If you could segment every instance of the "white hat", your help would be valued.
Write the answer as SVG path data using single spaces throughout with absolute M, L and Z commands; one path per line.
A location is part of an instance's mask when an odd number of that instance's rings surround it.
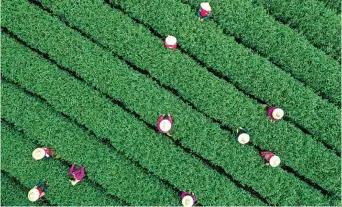
M 240 144 L 245 144 L 249 142 L 250 141 L 250 137 L 247 133 L 243 133 L 238 136 L 238 140 Z
M 40 195 L 39 191 L 36 189 L 31 189 L 28 194 L 28 199 L 33 202 L 38 200 Z
M 194 203 L 194 201 L 192 197 L 188 195 L 184 197 L 183 196 L 182 202 L 183 206 L 186 207 L 191 207 Z
M 276 109 L 272 112 L 272 115 L 275 120 L 276 119 L 281 119 L 284 115 L 284 111 L 282 109 L 278 108 Z
M 161 121 L 159 125 L 160 129 L 164 132 L 168 132 L 171 128 L 171 122 L 168 120 L 165 119 Z
M 170 36 L 167 36 L 166 40 L 165 38 L 165 42 L 169 45 L 174 45 L 178 42 L 177 41 L 176 37 L 172 36 L 168 35 Z
M 280 158 L 278 156 L 274 156 L 270 158 L 272 159 L 269 160 L 270 165 L 273 167 L 277 167 L 280 163 Z
M 36 160 L 41 160 L 45 155 L 45 150 L 42 148 L 39 148 L 35 149 L 32 153 L 32 157 Z
M 211 7 L 208 2 L 204 2 L 206 3 L 201 3 L 200 5 L 203 10 L 210 12 L 212 10 Z

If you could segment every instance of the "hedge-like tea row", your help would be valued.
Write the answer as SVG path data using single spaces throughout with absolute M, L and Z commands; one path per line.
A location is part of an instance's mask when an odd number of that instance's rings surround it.
M 77 68 L 76 73 L 84 74 L 88 73 L 93 77 L 97 87 L 101 88 L 106 88 L 121 99 L 125 99 L 129 104 L 143 112 L 144 117 L 148 116 L 147 111 L 156 112 L 148 120 L 154 123 L 158 115 L 157 111 L 162 114 L 163 107 L 162 105 L 165 101 L 174 108 L 170 108 L 170 110 L 176 120 L 175 125 L 177 128 L 177 135 L 193 137 L 197 142 L 200 136 L 205 147 L 204 142 L 208 143 L 208 139 L 220 140 L 226 149 L 220 149 L 220 155 L 219 164 L 224 163 L 225 168 L 245 184 L 250 185 L 258 191 L 267 196 L 269 195 L 268 189 L 270 188 L 282 195 L 286 191 L 286 195 L 296 200 L 301 198 L 297 198 L 298 191 L 306 190 L 310 196 L 319 193 L 311 189 L 303 183 L 280 169 L 276 170 L 262 166 L 262 161 L 257 153 L 250 148 L 241 147 L 232 136 L 227 137 L 217 126 L 206 121 L 203 116 L 190 110 L 174 97 L 157 88 L 143 77 L 136 74 L 123 65 L 119 67 L 120 63 L 113 62 L 108 61 L 109 57 L 99 51 L 97 53 L 101 58 L 94 58 L 90 61 L 97 61 L 103 65 L 96 70 L 87 67 L 89 58 L 92 54 L 89 46 L 84 52 L 75 54 L 66 48 L 61 47 L 62 43 L 60 41 L 59 48 L 67 51 L 71 60 L 76 60 L 74 55 L 85 58 L 77 61 L 68 61 L 72 68 Z M 6 48 L 3 51 L 4 59 L 9 60 L 3 68 L 4 75 L 11 74 L 11 77 L 20 82 L 26 82 L 27 77 L 35 77 L 37 73 L 42 73 L 46 76 L 53 78 L 58 76 L 59 72 L 55 69 L 48 73 L 46 69 L 41 71 L 35 69 L 41 67 L 46 68 L 44 62 L 28 52 L 12 40 L 5 36 L 2 39 Z M 275 203 L 288 204 L 293 204 L 293 201 L 281 197 L 271 197 L 271 201 Z M 14 74 L 15 70 L 9 70 L 6 68 L 14 68 L 13 62 L 20 68 L 24 67 L 27 68 L 24 73 Z M 140 99 L 140 103 L 147 103 L 139 108 L 140 104 L 129 101 L 129 97 L 136 97 Z M 115 72 L 103 72 L 112 65 L 116 65 Z M 81 42 L 75 38 L 71 38 L 73 45 L 77 47 Z M 125 82 L 135 82 L 135 88 L 126 87 Z M 41 64 L 40 65 L 26 66 L 30 61 Z M 206 151 L 204 154 L 210 156 L 215 148 Z M 278 183 L 269 182 L 270 177 L 278 180 Z M 300 201 L 304 203 L 312 203 L 312 198 L 305 201 Z M 229 162 L 229 160 L 240 160 L 240 162 Z M 185 125 L 183 130 L 178 128 L 183 125 Z M 85 65 L 77 65 L 83 61 Z M 62 84 L 69 83 L 65 79 Z M 98 122 L 102 123 L 105 121 L 99 120 Z M 252 175 L 255 179 L 249 179 Z M 107 81 L 112 80 L 113 84 Z M 140 88 L 138 92 L 134 90 Z M 148 92 L 143 91 L 148 88 Z M 145 112 L 141 109 L 145 107 Z M 199 134 L 193 134 L 194 131 Z M 57 30 L 55 34 L 59 34 Z M 20 59 L 15 57 L 21 57 Z M 94 108 L 93 106 L 88 108 Z M 203 133 L 204 128 L 206 129 Z
M 28 203 L 27 195 L 28 191 L 35 186 L 38 182 L 47 180 L 49 183 L 49 187 L 45 197 L 53 204 L 68 206 L 77 205 L 92 205 L 95 203 L 102 206 L 111 205 L 115 206 L 123 204 L 116 199 L 105 196 L 102 192 L 85 182 L 80 183 L 76 186 L 72 186 L 69 180 L 68 173 L 69 169 L 57 160 L 53 160 L 35 161 L 32 157 L 32 151 L 38 146 L 36 146 L 17 133 L 10 129 L 6 123 L 2 122 L 1 124 L 2 146 L 2 165 L 1 167 L 20 180 L 28 190 L 23 196 L 17 200 L 27 200 Z M 12 107 L 7 104 L 8 99 L 7 92 L 9 92 L 5 89 L 3 98 L 5 103 L 5 107 Z M 20 205 L 15 201 L 12 205 Z M 85 151 L 82 152 L 86 155 Z M 30 204 L 26 206 L 32 206 Z
M 50 146 L 63 158 L 71 162 L 75 162 L 86 167 L 86 172 L 88 177 L 98 182 L 106 189 L 107 193 L 115 195 L 123 199 L 133 205 L 149 205 L 152 203 L 156 205 L 179 205 L 179 196 L 153 176 L 144 172 L 140 169 L 136 167 L 130 162 L 117 153 L 108 149 L 105 145 L 100 143 L 76 126 L 51 111 L 51 109 L 44 104 L 39 102 L 34 98 L 29 96 L 6 82 L 3 82 L 3 116 L 8 120 L 16 124 L 21 129 L 25 130 L 26 135 L 32 139 L 36 139 L 46 146 Z M 102 203 L 94 201 L 98 206 Z M 49 176 L 54 177 L 54 175 L 48 174 Z M 25 166 L 22 167 L 24 173 Z M 89 196 L 91 193 L 85 193 Z M 66 179 L 64 183 L 68 183 Z
M 226 178 L 215 171 L 209 168 L 198 160 L 187 154 L 183 150 L 173 146 L 169 140 L 164 138 L 160 133 L 157 134 L 137 120 L 131 115 L 125 112 L 118 106 L 113 107 L 109 101 L 100 97 L 97 92 L 80 83 L 75 79 L 64 72 L 59 71 L 56 67 L 35 59 L 31 62 L 32 57 L 27 56 L 26 53 L 18 53 L 22 57 L 26 56 L 27 60 L 13 57 L 11 63 L 16 60 L 17 64 L 25 67 L 25 71 L 20 72 L 12 67 L 4 66 L 3 75 L 11 74 L 16 80 L 21 82 L 25 86 L 41 95 L 49 101 L 54 107 L 70 115 L 84 124 L 100 136 L 110 139 L 113 145 L 122 151 L 127 155 L 132 157 L 146 167 L 157 174 L 162 178 L 168 180 L 180 189 L 183 190 L 191 189 L 197 195 L 200 202 L 207 205 L 211 204 L 220 205 L 228 204 L 237 205 L 245 205 L 249 204 L 262 205 L 263 203 L 252 196 L 247 192 L 238 188 Z M 44 75 L 39 77 L 39 73 Z M 45 90 L 48 86 L 49 90 Z M 8 60 L 12 59 L 7 57 Z M 28 63 L 29 65 L 23 66 Z
M 149 23 L 154 24 L 158 24 L 165 31 L 172 31 L 170 33 L 188 40 L 186 45 L 190 47 L 189 50 L 199 56 L 206 52 L 205 58 L 217 67 L 234 76 L 236 80 L 235 84 L 243 87 L 246 91 L 258 96 L 258 97 L 285 109 L 289 117 L 298 122 L 304 127 L 310 130 L 318 139 L 322 139 L 334 147 L 336 151 L 340 152 L 340 144 L 341 142 L 339 133 L 340 111 L 334 106 L 321 99 L 310 90 L 305 88 L 285 73 L 272 66 L 266 61 L 242 48 L 232 40 L 232 47 L 222 48 L 222 41 L 228 40 L 225 35 L 219 35 L 218 32 L 209 32 L 204 38 L 217 36 L 216 40 L 208 46 L 212 46 L 217 43 L 217 52 L 208 49 L 205 45 L 201 44 L 199 36 L 206 31 L 204 26 L 198 23 L 196 19 L 190 17 L 194 14 L 182 15 L 182 21 L 178 23 L 178 19 L 173 22 L 162 22 L 165 20 L 173 20 L 174 16 L 168 13 L 170 7 L 180 7 L 179 10 L 184 10 L 180 3 L 172 5 L 172 2 L 166 4 L 165 8 L 152 8 L 159 4 L 156 4 L 151 1 L 146 4 L 146 10 L 137 2 L 129 6 L 130 8 L 136 6 L 136 13 L 139 17 L 143 16 L 148 18 Z M 161 80 L 166 78 L 165 72 L 160 72 L 163 66 L 172 76 L 166 79 L 171 79 L 179 68 L 181 63 L 177 57 L 164 55 L 165 49 L 161 48 L 161 43 L 150 45 L 157 40 L 143 36 L 143 29 L 132 22 L 118 11 L 112 10 L 117 14 L 110 14 L 102 3 L 86 1 L 82 1 L 82 3 L 71 4 L 67 1 L 60 1 L 46 4 L 54 10 L 63 8 L 63 13 L 72 23 L 86 31 L 112 49 L 129 59 L 140 67 L 155 71 L 156 69 L 161 75 L 152 74 L 156 76 Z M 191 74 L 194 70 L 193 65 L 189 66 L 182 66 L 182 73 L 188 73 L 192 80 L 196 78 Z M 216 118 L 223 120 L 228 116 L 218 110 L 220 118 Z M 137 31 L 127 31 L 127 25 L 132 25 Z M 115 26 L 108 24 L 102 24 L 109 19 Z M 238 49 L 234 54 L 230 54 L 233 47 Z M 154 21 L 157 16 L 164 17 L 159 21 Z M 227 62 L 229 55 L 235 56 L 231 60 Z M 199 34 L 190 31 L 201 30 Z M 109 17 L 113 15 L 121 21 Z M 212 85 L 212 83 L 202 83 L 202 85 Z M 213 93 L 211 89 L 210 95 L 204 98 L 211 97 Z M 212 30 L 217 30 L 214 24 Z M 112 40 L 105 41 L 112 36 Z M 198 82 L 205 82 L 201 78 Z M 277 83 L 271 84 L 276 79 Z M 128 1 L 122 4 L 129 4 Z M 181 28 L 179 25 L 186 25 Z M 136 36 L 141 37 L 136 40 Z M 143 50 L 142 45 L 146 45 Z M 189 73 L 189 68 L 193 69 Z M 322 130 L 328 128 L 332 130 Z M 200 29 L 195 26 L 203 27 Z M 89 8 L 87 11 L 83 8 Z M 93 8 L 99 8 L 94 11 Z M 172 9 L 173 12 L 178 9 Z M 253 69 L 255 66 L 258 70 Z M 106 12 L 106 16 L 102 14 Z M 120 43 L 117 39 L 121 39 Z M 182 39 L 178 40 L 182 43 Z M 145 12 L 150 9 L 150 12 Z M 194 25 L 190 30 L 191 25 Z
M 284 1 L 274 0 L 253 0 L 261 4 L 274 16 L 278 19 L 288 24 L 292 27 L 294 27 L 301 33 L 305 35 L 310 42 L 327 53 L 329 55 L 340 61 L 341 57 L 340 51 L 341 47 L 340 40 L 341 42 L 340 31 L 340 18 L 341 16 L 328 9 L 325 8 L 323 4 L 322 4 L 316 0 L 288 0 Z
M 338 14 L 342 13 L 341 12 L 341 1 L 339 0 L 318 0 L 324 3 L 326 7 L 332 10 Z
M 218 94 L 213 103 L 211 99 L 205 101 L 199 101 L 195 105 L 206 106 L 221 104 L 231 113 L 227 113 L 229 122 L 235 127 L 242 126 L 248 126 L 255 124 L 251 132 L 255 143 L 262 144 L 264 149 L 268 149 L 273 150 L 283 158 L 283 162 L 300 170 L 298 171 L 330 190 L 335 192 L 336 179 L 339 179 L 339 159 L 333 153 L 329 153 L 321 146 L 312 141 L 310 137 L 304 135 L 287 123 L 282 122 L 277 125 L 271 125 L 264 118 L 264 113 L 261 108 L 256 108 L 254 104 L 242 96 L 242 97 L 233 90 L 227 90 L 229 85 L 217 79 L 215 79 L 208 73 L 204 73 L 200 70 L 195 70 L 197 66 L 192 61 L 184 62 L 179 58 L 176 62 L 185 66 L 177 65 L 175 61 L 170 61 L 179 71 L 171 75 L 176 75 L 176 78 L 167 80 L 178 81 L 182 82 L 184 78 L 188 78 L 185 84 L 183 83 L 183 88 L 188 89 L 184 95 L 197 94 L 194 96 L 187 96 L 192 99 L 198 96 L 203 97 L 203 95 L 212 96 L 213 89 L 210 84 L 215 85 Z M 83 66 L 90 71 L 92 70 L 86 67 L 97 64 L 87 62 L 96 58 L 88 55 L 81 60 L 79 53 L 85 54 L 85 43 L 73 48 L 74 52 L 67 51 L 60 48 L 62 40 L 76 44 L 75 40 L 69 39 L 74 35 L 64 28 L 59 28 L 60 24 L 55 20 L 51 25 L 47 21 L 43 25 L 49 25 L 47 28 L 53 28 L 57 29 L 49 35 L 44 37 L 45 41 L 39 40 L 32 43 L 44 51 L 49 51 L 49 55 L 51 55 L 59 61 L 68 64 L 75 63 L 80 71 Z M 193 135 L 182 140 L 185 144 L 200 154 L 205 154 L 205 156 L 216 163 L 219 161 L 226 167 L 230 165 L 229 161 L 225 159 L 225 155 L 229 150 L 225 139 L 214 139 L 216 144 L 211 143 L 208 147 L 208 137 L 211 137 L 210 131 L 205 131 L 201 129 L 195 133 L 186 131 L 187 127 L 192 125 L 186 125 L 182 131 Z M 30 31 L 29 34 L 25 34 L 25 29 L 14 28 L 29 41 L 37 36 L 43 31 L 49 31 L 44 27 L 41 31 Z M 203 81 L 208 80 L 212 81 L 205 87 L 199 87 L 195 80 L 199 76 Z M 91 52 L 103 58 L 98 63 L 104 62 L 110 57 L 100 53 L 98 49 Z M 312 170 L 309 160 L 317 160 L 319 173 Z M 147 110 L 144 113 L 152 113 L 153 117 L 149 120 L 154 123 L 159 113 Z M 216 99 L 222 97 L 230 97 L 228 96 L 237 97 L 229 100 L 229 104 Z M 248 111 L 237 111 L 236 105 L 240 105 L 244 103 Z M 69 37 L 53 37 L 59 30 L 64 32 Z M 78 55 L 72 61 L 65 59 L 64 54 L 68 56 L 73 53 Z M 193 75 L 183 70 L 187 66 L 193 66 Z M 134 104 L 142 106 L 133 109 L 140 109 L 139 113 L 142 113 L 144 100 Z M 53 38 L 58 38 L 58 43 L 53 51 L 50 45 L 57 41 Z M 325 174 L 332 179 L 324 179 L 320 178 L 320 174 Z M 276 134 L 268 134 L 264 132 L 270 132 L 270 127 L 275 130 Z M 217 156 L 213 152 L 219 151 L 222 156 Z M 178 135 L 174 138 L 182 138 L 187 136 Z M 162 49 L 160 51 L 167 54 L 172 54 Z M 106 17 L 110 17 L 108 13 L 102 12 Z M 21 25 L 26 25 L 30 28 L 31 23 L 27 23 Z M 330 158 L 334 164 L 326 162 Z M 40 21 L 31 19 L 34 24 Z M 148 46 L 153 46 L 153 42 L 149 42 Z M 253 119 L 244 119 L 241 117 L 250 117 Z M 284 135 L 279 138 L 277 132 Z M 37 32 L 36 35 L 31 36 L 33 32 Z M 95 79 L 95 83 L 102 82 Z M 273 146 L 272 149 L 264 145 Z M 107 77 L 107 72 L 102 74 Z M 107 65 L 107 71 L 111 70 Z M 24 10 L 30 11 L 29 7 Z M 188 90 L 197 88 L 199 90 Z M 162 71 L 167 75 L 166 70 Z M 200 90 L 203 93 L 196 93 Z M 308 160 L 308 162 L 303 162 L 303 160 Z M 47 37 L 53 39 L 45 39 Z M 41 14 L 38 16 L 45 16 Z
M 339 127 L 340 120 L 340 112 L 338 108 L 328 103 L 320 98 L 309 89 L 304 87 L 290 76 L 265 60 L 254 54 L 237 44 L 234 40 L 223 35 L 221 30 L 217 29 L 215 24 L 208 22 L 199 22 L 194 16 L 189 7 L 184 6 L 178 2 L 167 0 L 167 3 L 160 5 L 157 2 L 151 1 L 129 0 L 131 1 L 119 1 L 120 5 L 137 18 L 146 23 L 151 25 L 164 35 L 171 34 L 177 36 L 182 47 L 190 53 L 194 54 L 208 65 L 228 76 L 234 84 L 242 88 L 246 91 L 265 101 L 283 108 L 287 111 L 287 115 L 305 128 L 313 132 L 314 135 L 326 140 L 340 152 L 340 143 Z M 332 77 L 321 70 L 319 74 L 326 77 L 326 89 L 330 91 L 328 96 L 335 97 L 336 103 L 340 103 L 340 88 L 338 83 L 338 77 Z M 331 128 L 331 130 L 321 130 Z M 176 20 L 173 19 L 177 16 Z
M 284 25 L 274 20 L 262 6 L 255 6 L 248 0 L 216 0 L 211 3 L 213 8 L 213 18 L 228 32 L 232 35 L 240 39 L 247 46 L 255 49 L 277 65 L 304 83 L 315 91 L 321 93 L 329 93 L 330 90 L 339 95 L 341 73 L 339 69 L 340 67 L 339 63 L 315 48 L 301 35 Z M 202 0 L 183 0 L 183 2 L 191 5 L 193 9 L 193 15 L 195 15 L 194 7 L 197 10 Z M 326 91 L 325 88 L 331 88 Z
M 29 188 L 25 189 L 24 189 L 19 185 L 14 182 L 8 175 L 2 172 L 1 173 L 1 205 L 4 206 L 42 206 L 42 202 L 40 201 L 35 202 L 31 202 L 27 199 L 27 195 Z

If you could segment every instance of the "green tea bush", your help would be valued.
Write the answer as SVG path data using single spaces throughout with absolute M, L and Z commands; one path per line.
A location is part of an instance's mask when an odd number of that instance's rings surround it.
M 254 0 L 265 7 L 274 17 L 294 28 L 307 37 L 307 38 L 312 44 L 326 52 L 329 55 L 340 61 L 341 59 L 341 35 L 340 37 L 341 26 L 340 22 L 341 16 L 330 10 L 325 8 L 323 4 L 316 0 L 288 0 L 284 1 L 274 0 Z
M 11 130 L 6 123 L 2 122 L 1 124 L 2 150 L 2 163 L 1 168 L 9 172 L 13 176 L 20 180 L 22 184 L 26 187 L 26 192 L 21 194 L 19 191 L 17 196 L 21 195 L 25 197 L 17 197 L 18 200 L 27 201 L 25 202 L 27 206 L 35 205 L 35 203 L 30 202 L 27 197 L 28 192 L 39 182 L 47 180 L 49 184 L 49 188 L 43 198 L 45 198 L 49 200 L 51 204 L 55 204 L 68 206 L 75 205 L 92 205 L 95 203 L 99 205 L 114 205 L 112 206 L 123 205 L 119 200 L 105 196 L 100 190 L 83 181 L 74 186 L 71 185 L 68 175 L 69 169 L 67 166 L 61 165 L 60 161 L 56 160 L 51 160 L 35 161 L 31 155 L 33 150 L 37 148 L 37 146 L 31 143 L 15 131 Z M 19 205 L 20 203 L 13 201 L 10 205 Z

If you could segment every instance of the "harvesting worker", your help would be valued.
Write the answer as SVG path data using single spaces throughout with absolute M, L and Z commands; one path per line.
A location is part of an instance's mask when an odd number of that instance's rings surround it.
M 186 207 L 192 207 L 196 202 L 196 198 L 194 194 L 195 193 L 191 193 L 187 191 L 186 192 L 182 192 L 181 197 L 183 206 Z
M 250 141 L 250 137 L 247 130 L 245 128 L 239 127 L 237 130 L 237 138 L 239 143 L 241 144 L 245 144 L 249 142 Z
M 206 20 L 210 18 L 211 11 L 212 11 L 211 7 L 208 2 L 204 2 L 206 3 L 202 3 L 200 4 L 200 8 L 197 12 L 197 15 L 201 21 Z
M 49 186 L 47 181 L 43 181 L 45 182 L 40 182 L 34 186 L 35 187 L 31 189 L 28 194 L 28 199 L 33 202 L 37 201 L 39 199 L 43 196 L 44 196 L 47 191 L 48 187 Z
M 263 159 L 267 162 L 266 165 L 269 165 L 273 167 L 277 167 L 280 163 L 280 158 L 272 153 L 273 152 L 261 152 L 261 157 L 263 157 Z
M 267 115 L 271 121 L 275 123 L 279 121 L 279 120 L 283 118 L 284 114 L 284 112 L 281 108 L 273 107 L 269 107 L 267 111 Z M 263 107 L 266 108 L 267 108 L 267 105 L 264 104 Z
M 173 124 L 172 118 L 170 114 L 167 115 L 167 118 L 164 113 L 163 115 L 161 115 L 157 121 L 157 127 L 159 132 L 167 134 L 168 136 L 172 136 L 172 133 L 171 135 L 170 131 L 172 127 L 172 122 Z
M 69 175 L 72 175 L 74 179 L 74 181 L 70 180 L 72 185 L 75 185 L 84 178 L 85 174 L 85 168 L 83 167 L 78 168 L 80 169 L 75 169 L 75 164 L 73 164 L 70 169 L 69 171 Z
M 177 41 L 176 37 L 168 35 L 169 36 L 165 39 L 164 44 L 164 46 L 170 49 L 177 49 Z
M 53 153 L 51 149 L 50 148 L 46 148 L 43 147 L 35 149 L 32 153 L 32 157 L 36 160 L 40 160 L 44 158 L 46 158 L 47 159 L 52 157 L 53 155 Z

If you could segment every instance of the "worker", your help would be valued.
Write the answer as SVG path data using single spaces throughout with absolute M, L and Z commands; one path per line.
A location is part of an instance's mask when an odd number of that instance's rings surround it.
M 275 107 L 270 107 L 268 110 L 267 116 L 268 114 L 269 119 L 275 123 L 279 121 L 279 120 L 283 118 L 284 114 L 284 111 L 282 109 Z
M 210 18 L 211 11 L 212 11 L 211 7 L 207 1 L 206 3 L 202 3 L 200 4 L 200 8 L 197 13 L 197 15 L 201 21 L 206 20 Z
M 265 158 L 266 163 L 267 161 L 266 165 L 269 165 L 273 167 L 277 167 L 280 163 L 280 159 L 277 155 L 276 157 L 272 152 L 261 152 L 261 158 L 262 156 L 264 160 Z
M 167 115 L 167 119 L 164 113 L 163 115 L 161 115 L 157 121 L 157 127 L 160 132 L 165 133 L 169 136 L 172 136 L 172 134 L 170 130 L 171 130 L 172 126 L 172 118 L 170 114 Z
M 29 191 L 28 195 L 28 199 L 32 202 L 37 201 L 39 199 L 43 196 L 44 196 L 47 191 L 48 187 L 48 182 L 46 181 L 42 182 L 40 182 L 34 186 L 34 188 Z
M 164 42 L 164 46 L 171 49 L 177 49 L 177 41 L 176 37 L 168 35 Z
M 194 194 L 187 191 L 186 192 L 182 192 L 181 197 L 183 206 L 186 207 L 192 207 L 196 202 L 196 198 Z
M 53 155 L 53 153 L 51 149 L 50 148 L 46 148 L 43 147 L 35 149 L 32 153 L 32 157 L 36 160 L 40 160 L 44 158 L 51 158 Z
M 245 144 L 249 142 L 250 141 L 250 137 L 246 129 L 245 129 L 241 127 L 240 126 L 237 130 L 237 138 L 239 143 L 241 144 Z
M 69 175 L 72 175 L 74 179 L 74 181 L 72 180 L 70 180 L 72 185 L 75 185 L 84 178 L 85 174 L 85 169 L 84 167 L 80 167 L 80 168 L 76 170 L 75 168 L 75 164 L 73 164 L 70 169 L 69 171 Z

